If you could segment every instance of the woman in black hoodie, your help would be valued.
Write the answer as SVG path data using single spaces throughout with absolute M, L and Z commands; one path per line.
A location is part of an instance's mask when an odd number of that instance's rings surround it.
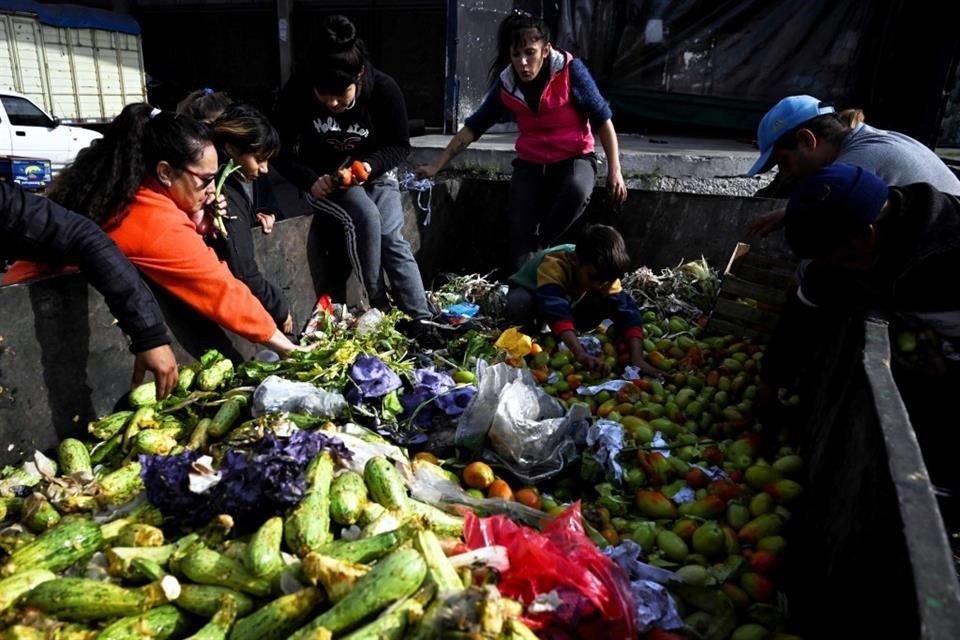
M 281 174 L 306 193 L 313 208 L 337 218 L 345 228 L 351 265 L 360 273 L 372 306 L 383 306 L 386 302 L 385 273 L 397 306 L 413 319 L 411 333 L 415 336 L 428 328 L 422 322 L 431 317 L 417 264 L 410 246 L 402 235 L 403 213 L 395 167 L 408 156 L 410 150 L 407 113 L 402 93 L 393 78 L 373 68 L 351 22 L 343 16 L 332 16 L 325 21 L 315 41 L 315 48 L 307 72 L 293 76 L 281 94 L 277 125 L 284 145 L 275 163 Z

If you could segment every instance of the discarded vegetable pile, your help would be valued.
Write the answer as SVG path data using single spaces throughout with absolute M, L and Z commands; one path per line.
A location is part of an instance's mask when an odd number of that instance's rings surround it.
M 697 321 L 716 286 L 716 276 L 701 262 L 656 276 L 624 280 L 647 305 L 644 346 L 648 360 L 665 373 L 662 380 L 641 378 L 627 368 L 616 336 L 602 328 L 583 339 L 617 374 L 587 374 L 549 337 L 534 339 L 494 328 L 503 290 L 479 276 L 454 279 L 432 297 L 468 320 L 442 350 L 420 355 L 394 327 L 400 315 L 371 312 L 357 319 L 336 308 L 317 315 L 305 340 L 313 349 L 281 361 L 233 363 L 215 351 L 182 368 L 176 395 L 157 403 L 151 383 L 132 390 L 129 408 L 89 424 L 89 440 L 65 439 L 52 459 L 40 453 L 0 478 L 0 627 L 7 638 L 194 638 L 211 639 L 403 638 L 672 637 L 735 638 L 786 638 L 776 583 L 791 502 L 799 496 L 802 460 L 785 446 L 767 459 L 760 453 L 760 427 L 751 416 L 763 348 L 728 337 L 703 337 Z M 503 418 L 503 405 L 484 414 L 484 405 L 509 387 L 542 399 L 537 432 L 557 437 L 549 449 L 516 450 L 510 430 L 532 422 Z M 456 428 L 459 457 L 437 443 Z

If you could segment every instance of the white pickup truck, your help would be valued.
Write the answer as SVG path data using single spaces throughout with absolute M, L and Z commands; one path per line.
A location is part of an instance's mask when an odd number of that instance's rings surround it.
M 53 172 L 57 172 L 74 159 L 79 151 L 101 136 L 101 134 L 89 129 L 60 124 L 59 119 L 49 115 L 28 97 L 18 93 L 9 91 L 0 91 L 0 157 L 18 157 L 33 158 L 50 161 Z

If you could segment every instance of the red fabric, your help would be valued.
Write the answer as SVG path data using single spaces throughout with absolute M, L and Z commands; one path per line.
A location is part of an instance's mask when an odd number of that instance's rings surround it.
M 638 326 L 633 326 L 627 328 L 624 332 L 625 338 L 637 338 L 641 339 L 645 336 L 642 328 Z
M 570 61 L 574 58 L 567 52 L 564 67 L 552 75 L 544 88 L 537 111 L 533 112 L 523 100 L 501 88 L 501 99 L 505 107 L 514 114 L 519 132 L 516 147 L 519 158 L 525 161 L 538 164 L 550 164 L 593 152 L 595 145 L 588 118 L 577 110 L 572 102 L 570 86 Z
M 556 335 L 558 335 L 565 331 L 572 330 L 570 331 L 575 331 L 575 325 L 573 320 L 569 319 L 561 319 L 554 322 L 551 326 L 551 331 Z
M 633 640 L 638 636 L 628 578 L 620 568 L 602 553 L 587 536 L 582 524 L 579 501 L 548 524 L 542 533 L 531 528 L 519 525 L 502 514 L 484 519 L 467 512 L 464 527 L 466 545 L 472 549 L 498 544 L 507 548 L 511 567 L 500 576 L 498 587 L 503 594 L 529 605 L 538 595 L 557 592 L 564 604 L 556 612 L 528 615 L 527 619 L 541 637 L 556 638 L 577 637 Z

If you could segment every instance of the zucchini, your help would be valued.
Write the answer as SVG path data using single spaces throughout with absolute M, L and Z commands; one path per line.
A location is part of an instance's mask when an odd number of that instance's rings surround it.
M 109 440 L 122 431 L 128 419 L 132 416 L 134 412 L 130 410 L 124 410 L 104 417 L 94 422 L 89 423 L 88 428 L 88 432 L 95 438 L 102 440 Z
M 140 462 L 130 462 L 100 479 L 97 498 L 102 506 L 117 505 L 126 503 L 135 497 L 145 489 L 144 485 L 140 475 L 141 467 Z
M 361 537 L 368 538 L 379 534 L 396 530 L 402 525 L 396 514 L 383 508 L 381 515 L 361 529 Z
M 416 533 L 413 538 L 414 547 L 419 551 L 426 563 L 429 575 L 436 586 L 441 597 L 446 597 L 452 592 L 464 591 L 464 587 L 457 572 L 444 553 L 437 537 L 433 531 L 428 529 Z
M 311 632 L 324 627 L 333 634 L 337 634 L 350 628 L 365 619 L 373 616 L 394 602 L 408 597 L 418 589 L 426 576 L 427 568 L 423 558 L 414 549 L 400 549 L 378 562 L 368 574 L 359 580 L 351 591 L 341 600 L 296 633 L 290 636 L 290 640 L 303 640 L 310 637 Z
M 126 515 L 103 524 L 101 528 L 104 540 L 111 541 L 116 538 L 125 527 L 131 524 L 140 523 L 158 526 L 162 524 L 164 519 L 162 513 L 159 509 L 148 503 L 144 502 L 143 504 L 139 505 Z
M 122 547 L 158 547 L 164 544 L 164 534 L 162 530 L 157 527 L 148 524 L 140 523 L 133 523 L 126 526 L 122 529 L 115 542 L 116 545 Z
M 159 428 L 145 430 L 138 432 L 134 437 L 132 443 L 132 453 L 135 455 L 143 454 L 150 455 L 169 455 L 179 444 L 177 438 L 181 429 L 169 429 Z
M 221 601 L 221 606 L 205 626 L 189 637 L 187 640 L 227 640 L 230 631 L 237 617 L 237 607 L 236 602 L 231 596 L 224 596 Z
M 362 527 L 366 527 L 375 521 L 383 514 L 387 512 L 383 506 L 376 502 L 370 501 L 366 505 L 362 511 L 357 523 Z
M 348 562 L 368 564 L 386 555 L 411 539 L 414 533 L 423 527 L 419 520 L 411 520 L 395 530 L 370 537 L 353 541 L 337 541 L 317 549 L 319 554 Z
M 110 575 L 117 577 L 130 577 L 137 574 L 136 562 L 145 560 L 153 562 L 159 565 L 173 564 L 174 554 L 187 552 L 193 545 L 198 544 L 199 538 L 198 534 L 189 534 L 172 543 L 157 547 L 111 547 L 106 550 L 107 570 Z
M 39 536 L 34 540 L 15 550 L 1 570 L 2 575 L 8 576 L 27 569 L 47 569 L 56 573 L 92 556 L 104 544 L 100 526 L 88 518 L 80 516 L 67 516 L 62 519 L 59 524 Z
M 0 614 L 9 608 L 22 596 L 30 591 L 35 587 L 44 582 L 56 579 L 56 575 L 51 571 L 44 569 L 27 569 L 4 579 L 0 580 Z
M 180 594 L 172 601 L 176 606 L 190 613 L 207 618 L 215 616 L 222 606 L 224 598 L 228 598 L 233 601 L 237 614 L 241 616 L 246 615 L 253 611 L 255 607 L 254 602 L 250 597 L 240 592 L 224 587 L 213 585 L 200 585 L 188 583 L 180 583 Z M 137 558 L 132 561 L 132 566 L 136 572 L 151 581 L 161 580 L 167 575 L 161 566 L 152 560 L 141 558 Z
M 211 423 L 208 428 L 209 435 L 215 438 L 221 438 L 228 433 L 239 418 L 242 411 L 249 401 L 246 396 L 238 395 L 229 398 L 220 406 Z
M 274 517 L 267 520 L 251 537 L 249 542 L 243 549 L 244 564 L 256 577 L 269 578 L 281 570 L 285 565 L 281 553 L 281 545 L 283 541 L 283 519 L 279 517 Z
M 187 617 L 175 607 L 170 605 L 163 605 L 151 609 L 142 614 L 125 617 L 118 620 L 107 627 L 97 636 L 97 640 L 120 640 L 143 639 L 147 638 L 159 640 L 164 640 L 180 634 L 188 627 Z
M 227 596 L 234 601 L 238 616 L 248 615 L 255 610 L 255 602 L 250 596 L 235 590 L 215 585 L 202 585 L 182 583 L 180 596 L 174 600 L 174 604 L 182 609 L 195 615 L 208 618 L 214 616 L 220 608 L 222 599 Z
M 157 415 L 156 408 L 147 406 L 137 409 L 126 424 L 122 434 L 122 446 L 124 451 L 129 451 L 135 437 L 141 430 L 157 428 L 160 426 Z
M 438 508 L 408 497 L 406 504 L 408 513 L 417 514 L 425 519 L 429 528 L 439 535 L 458 538 L 463 535 L 464 518 L 449 514 Z
M 213 391 L 225 385 L 232 378 L 234 371 L 233 363 L 229 359 L 223 358 L 202 369 L 197 375 L 196 384 L 199 389 L 205 391 Z
M 364 479 L 372 498 L 387 509 L 400 511 L 406 506 L 407 494 L 407 489 L 402 477 L 392 462 L 382 456 L 374 456 L 366 464 L 364 470 Z
M 284 534 L 287 547 L 300 558 L 330 542 L 333 538 L 330 529 L 329 506 L 329 496 L 333 473 L 333 460 L 329 452 L 323 451 L 310 461 L 305 472 L 307 489 L 304 497 L 286 518 L 284 525 Z
M 268 595 L 272 589 L 269 581 L 252 574 L 239 562 L 210 549 L 200 547 L 193 549 L 182 558 L 179 563 L 179 570 L 184 576 L 197 583 L 223 586 L 262 597 Z
M 67 577 L 46 581 L 39 584 L 24 597 L 23 605 L 35 608 L 60 619 L 80 621 L 106 619 L 137 614 L 155 605 L 164 603 L 166 598 L 158 583 L 153 583 L 139 589 L 128 589 L 111 583 L 88 579 Z
M 191 433 L 186 448 L 190 450 L 200 450 L 206 448 L 209 440 L 209 428 L 213 421 L 209 418 L 202 418 L 197 423 Z
M 65 438 L 58 446 L 57 452 L 60 471 L 62 475 L 83 474 L 90 476 L 93 474 L 89 451 L 84 443 L 77 439 L 73 438 Z
M 346 471 L 335 478 L 331 486 L 330 505 L 330 514 L 333 521 L 342 526 L 347 526 L 357 523 L 368 502 L 368 494 L 366 485 L 362 476 L 354 471 Z
M 140 384 L 129 391 L 128 400 L 130 406 L 137 408 L 145 407 L 155 405 L 157 402 L 155 381 L 151 381 Z
M 95 466 L 112 462 L 114 457 L 122 453 L 122 432 L 119 432 L 108 439 L 98 443 L 91 449 L 90 456 L 91 464 Z
M 57 524 L 61 519 L 61 515 L 42 494 L 34 493 L 24 499 L 22 516 L 21 520 L 26 527 L 35 533 L 39 534 L 49 529 Z
M 68 495 L 59 500 L 56 506 L 59 511 L 64 514 L 82 512 L 91 512 L 99 509 L 99 504 L 95 497 L 82 495 Z
M 329 557 L 316 553 L 311 553 L 306 555 L 301 564 L 301 574 L 312 584 L 322 586 L 330 602 L 336 603 L 344 597 L 354 586 L 358 580 L 371 571 L 369 565 L 353 563 Z
M 418 622 L 422 617 L 426 606 L 433 598 L 436 593 L 436 587 L 428 583 L 417 591 L 414 595 L 391 606 L 374 621 L 344 637 L 343 640 L 401 640 L 407 628 Z
M 191 389 L 195 382 L 197 374 L 200 369 L 200 365 L 197 361 L 181 366 L 178 373 L 178 378 L 174 394 L 178 396 L 187 394 Z
M 283 640 L 290 636 L 309 616 L 318 604 L 323 601 L 323 594 L 315 588 L 309 587 L 280 597 L 265 605 L 248 616 L 237 621 L 230 635 L 230 640 Z

